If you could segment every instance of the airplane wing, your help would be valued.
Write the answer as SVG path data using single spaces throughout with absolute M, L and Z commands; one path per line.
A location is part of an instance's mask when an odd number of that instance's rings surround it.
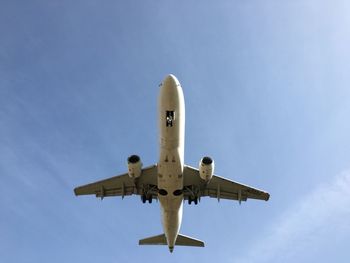
M 157 198 L 158 189 L 157 186 L 157 165 L 153 165 L 142 169 L 142 172 L 139 178 L 134 179 L 129 177 L 128 173 L 123 174 L 99 181 L 78 187 L 74 189 L 75 195 L 88 195 L 92 194 L 96 196 L 101 198 L 113 196 L 125 196 L 134 194 L 139 195 L 151 196 L 153 198 Z
M 208 196 L 213 198 L 222 199 L 236 200 L 241 201 L 245 201 L 248 199 L 268 200 L 270 196 L 267 192 L 236 182 L 214 175 L 211 180 L 207 182 L 201 179 L 199 174 L 199 170 L 195 168 L 185 165 L 184 170 L 184 198 L 187 199 L 196 197 L 200 198 L 201 197 Z

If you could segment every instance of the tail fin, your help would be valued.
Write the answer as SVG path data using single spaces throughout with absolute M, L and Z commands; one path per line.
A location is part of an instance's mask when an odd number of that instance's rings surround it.
M 175 244 L 175 245 L 182 246 L 187 246 L 204 247 L 204 242 L 197 239 L 192 238 L 184 235 L 178 234 Z M 168 245 L 167 242 L 165 234 L 160 234 L 162 235 L 159 235 L 143 239 L 142 239 L 139 241 L 139 245 Z

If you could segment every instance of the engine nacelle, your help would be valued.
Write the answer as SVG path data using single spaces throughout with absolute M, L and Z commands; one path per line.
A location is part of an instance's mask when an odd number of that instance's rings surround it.
M 199 163 L 199 171 L 201 179 L 202 179 L 208 182 L 212 177 L 214 173 L 214 162 L 211 158 L 206 156 L 207 157 L 203 157 Z
M 139 156 L 137 155 L 130 155 L 127 160 L 128 170 L 128 174 L 130 178 L 136 178 L 140 177 L 142 170 L 142 163 Z

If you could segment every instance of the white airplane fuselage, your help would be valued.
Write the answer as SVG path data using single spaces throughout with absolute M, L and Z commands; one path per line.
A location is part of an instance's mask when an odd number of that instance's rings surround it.
M 158 165 L 158 186 L 159 192 L 158 196 L 160 203 L 163 229 L 165 234 L 170 251 L 172 251 L 179 231 L 182 219 L 183 203 L 183 195 L 182 191 L 183 187 L 184 151 L 185 113 L 185 106 L 183 92 L 179 82 L 173 75 L 168 75 L 162 83 L 160 91 L 159 102 L 160 155 Z

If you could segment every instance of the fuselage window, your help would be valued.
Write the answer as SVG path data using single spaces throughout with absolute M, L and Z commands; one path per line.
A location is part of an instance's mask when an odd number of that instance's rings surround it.
M 166 127 L 171 127 L 173 126 L 173 122 L 175 119 L 175 112 L 173 111 L 166 111 Z

